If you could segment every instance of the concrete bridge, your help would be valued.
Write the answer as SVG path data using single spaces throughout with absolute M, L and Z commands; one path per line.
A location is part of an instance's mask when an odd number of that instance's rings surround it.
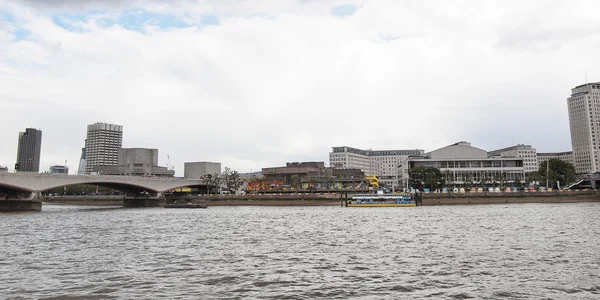
M 204 182 L 199 179 L 193 180 L 176 178 L 129 176 L 113 176 L 85 175 L 81 176 L 60 174 L 18 173 L 0 173 L 0 210 L 22 210 L 17 207 L 28 207 L 27 203 L 31 203 L 32 210 L 41 209 L 41 193 L 50 190 L 66 186 L 81 184 L 90 184 L 115 189 L 125 193 L 124 206 L 161 206 L 164 202 L 164 192 L 175 188 L 205 186 Z

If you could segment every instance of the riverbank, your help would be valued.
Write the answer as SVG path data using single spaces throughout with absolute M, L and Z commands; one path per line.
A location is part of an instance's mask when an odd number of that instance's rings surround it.
M 423 194 L 422 206 L 447 205 L 494 204 L 527 203 L 568 203 L 591 202 L 600 202 L 600 194 L 587 192 L 558 192 L 556 193 L 490 193 L 442 194 Z M 240 196 L 230 195 L 215 195 L 208 197 L 186 197 L 179 200 L 200 203 L 205 203 L 209 206 L 341 206 L 340 196 L 335 194 L 317 195 L 244 195 Z M 51 197 L 42 199 L 44 203 L 89 206 L 123 206 L 123 196 L 90 196 L 88 197 Z

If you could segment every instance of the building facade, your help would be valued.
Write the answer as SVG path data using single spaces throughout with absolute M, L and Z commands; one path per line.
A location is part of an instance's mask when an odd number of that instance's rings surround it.
M 86 160 L 85 159 L 86 152 L 84 148 L 86 147 L 82 148 L 80 159 L 78 167 L 77 175 L 84 175 L 85 173 Z
M 24 132 L 19 133 L 17 161 L 15 165 L 15 172 L 39 172 L 41 148 L 42 136 L 42 132 L 43 131 L 31 128 L 27 128 Z
M 184 178 L 195 179 L 202 178 L 207 175 L 217 174 L 221 174 L 221 163 L 215 162 L 184 162 Z
M 96 123 L 87 126 L 87 134 L 85 142 L 85 174 L 91 174 L 96 166 L 114 166 L 118 164 L 119 154 L 122 144 L 123 127 L 119 125 L 104 123 Z
M 551 159 L 559 159 L 566 162 L 570 163 L 574 165 L 573 152 L 571 151 L 568 151 L 564 152 L 543 153 L 537 153 L 539 164 L 544 163 Z
M 575 169 L 578 174 L 593 173 L 600 170 L 598 156 L 600 153 L 600 82 L 595 82 L 578 86 L 572 89 L 571 96 L 567 99 L 572 148 Z
M 409 168 L 424 167 L 434 167 L 440 169 L 441 173 L 447 177 L 446 181 L 451 184 L 457 186 L 464 186 L 469 184 L 494 183 L 508 182 L 513 183 L 516 181 L 525 182 L 525 169 L 523 165 L 523 159 L 515 157 L 489 156 L 487 151 L 473 146 L 467 142 L 462 141 L 451 145 L 429 152 L 419 157 L 413 157 L 409 158 Z
M 61 165 L 50 166 L 49 173 L 52 174 L 68 174 L 69 170 L 67 166 Z
M 174 177 L 174 170 L 171 170 L 166 167 L 158 166 L 158 149 L 140 148 L 121 148 L 119 154 L 118 165 L 112 166 L 98 166 L 94 167 L 93 171 L 103 175 L 115 175 L 138 176 L 167 177 Z
M 525 173 L 537 172 L 539 168 L 539 164 L 536 149 L 529 145 L 519 144 L 517 145 L 488 152 L 488 156 L 496 156 L 498 155 L 504 157 L 514 157 L 523 159 L 523 164 Z
M 344 146 L 339 147 L 333 147 L 329 155 L 330 166 L 338 168 L 354 168 L 362 170 L 366 175 L 378 175 L 379 181 L 387 186 L 398 185 L 403 186 L 400 182 L 408 179 L 408 157 L 414 155 L 420 155 L 424 154 L 424 150 L 417 149 L 411 150 L 365 150 Z

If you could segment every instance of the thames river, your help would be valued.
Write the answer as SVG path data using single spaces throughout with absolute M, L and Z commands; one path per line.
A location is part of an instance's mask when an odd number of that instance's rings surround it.
M 156 208 L 134 209 L 45 205 L 41 213 L 0 213 L 0 299 L 11 299 L 345 299 L 600 299 L 600 203 L 532 204 L 443 206 L 402 208 L 280 207 L 215 207 L 185 210 Z

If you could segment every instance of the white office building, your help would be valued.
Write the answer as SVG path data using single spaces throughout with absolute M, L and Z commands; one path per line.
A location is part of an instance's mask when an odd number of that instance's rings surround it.
M 592 173 L 600 170 L 598 156 L 600 152 L 600 82 L 595 82 L 578 86 L 572 89 L 571 96 L 567 99 L 568 105 L 569 118 L 574 164 L 577 173 L 580 174 Z
M 87 134 L 85 142 L 85 174 L 89 174 L 93 172 L 95 167 L 102 166 L 114 166 L 118 165 L 119 159 L 119 153 L 122 146 L 122 142 L 123 126 L 119 125 L 103 123 L 96 123 L 87 126 Z
M 514 157 L 523 159 L 523 166 L 525 173 L 537 172 L 539 168 L 538 158 L 536 149 L 529 145 L 519 144 L 514 146 L 513 146 L 488 152 L 488 156 Z
M 397 185 L 402 186 L 401 182 L 408 179 L 408 175 L 407 171 L 408 167 L 407 160 L 410 155 L 422 155 L 425 151 L 420 149 L 408 150 L 364 150 L 346 146 L 333 147 L 329 155 L 329 162 L 331 167 L 350 169 L 354 168 L 359 169 L 367 175 L 377 175 L 381 183 L 383 183 L 387 186 Z
M 516 181 L 524 182 L 525 178 L 525 171 L 522 158 L 499 156 L 488 156 L 488 151 L 472 146 L 467 142 L 462 141 L 457 143 L 426 153 L 420 157 L 414 156 L 409 159 L 409 168 L 426 167 L 434 167 L 439 169 L 449 182 L 457 186 L 463 186 L 471 184 L 481 184 L 485 182 L 488 184 L 508 182 L 513 183 Z

